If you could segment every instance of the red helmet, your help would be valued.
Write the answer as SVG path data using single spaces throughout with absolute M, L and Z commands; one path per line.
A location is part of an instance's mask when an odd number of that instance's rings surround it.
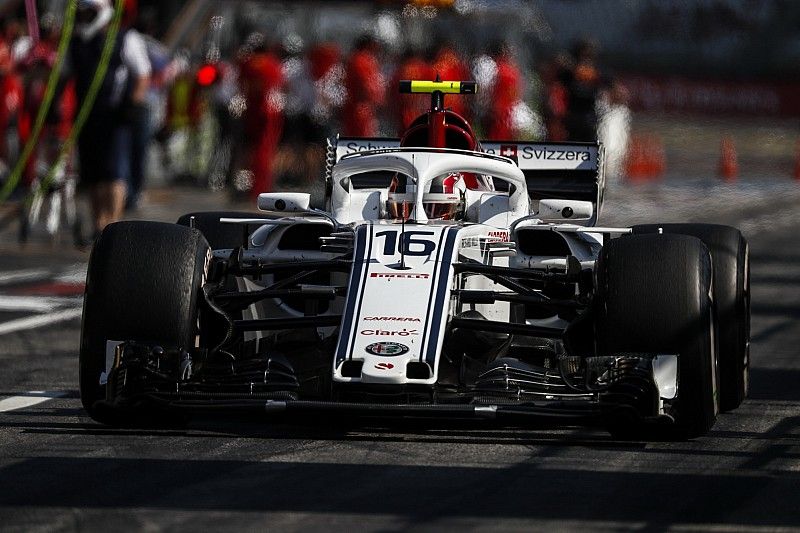
M 437 177 L 430 185 L 430 189 L 424 193 L 422 199 L 426 217 L 430 220 L 458 220 L 463 218 L 464 210 L 464 203 L 462 190 L 464 182 L 464 176 L 462 173 L 454 172 L 443 176 Z

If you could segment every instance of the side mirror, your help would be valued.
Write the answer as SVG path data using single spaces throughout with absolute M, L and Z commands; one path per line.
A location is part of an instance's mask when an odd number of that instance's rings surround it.
M 572 221 L 585 220 L 591 219 L 593 212 L 593 202 L 587 201 L 556 199 L 543 199 L 539 201 L 539 209 L 536 216 L 544 222 L 560 222 L 568 220 Z
M 310 193 L 305 193 L 275 192 L 277 193 L 262 193 L 258 195 L 257 206 L 259 210 L 273 212 L 292 214 L 305 213 L 310 210 Z

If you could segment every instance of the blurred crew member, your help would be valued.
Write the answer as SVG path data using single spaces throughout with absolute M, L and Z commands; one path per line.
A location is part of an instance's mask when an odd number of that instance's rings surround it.
M 244 125 L 245 158 L 249 169 L 253 174 L 252 179 L 251 195 L 255 197 L 262 192 L 271 192 L 273 183 L 272 163 L 283 129 L 282 100 L 283 75 L 281 62 L 278 56 L 266 47 L 263 35 L 253 33 L 248 40 L 248 50 L 245 54 L 240 69 L 240 77 L 246 105 L 246 110 L 243 115 Z
M 28 53 L 26 58 L 21 62 L 20 70 L 24 77 L 24 100 L 21 110 L 19 122 L 19 135 L 21 143 L 26 143 L 31 135 L 36 117 L 43 102 L 49 77 L 56 60 L 60 30 L 53 16 L 48 14 L 41 19 L 42 38 Z M 43 177 L 53 165 L 58 164 L 57 158 L 62 144 L 66 139 L 71 129 L 75 104 L 74 85 L 66 83 L 67 79 L 60 79 L 57 83 L 54 96 L 41 133 L 33 152 L 26 165 L 24 177 L 25 186 L 30 186 L 35 180 Z M 56 174 L 63 174 L 63 166 Z
M 597 140 L 597 119 L 596 104 L 599 96 L 609 85 L 608 80 L 602 76 L 595 62 L 597 53 L 596 45 L 588 40 L 580 40 L 573 47 L 572 53 L 574 62 L 572 68 L 562 71 L 561 82 L 566 90 L 567 96 L 567 111 L 565 122 L 569 141 L 581 141 L 592 142 Z
M 433 64 L 434 77 L 438 75 L 441 80 L 446 81 L 463 81 L 468 80 L 470 76 L 468 67 L 461 59 L 450 44 L 444 43 L 438 48 Z M 446 106 L 469 121 L 470 120 L 469 109 L 467 103 L 467 96 L 456 94 L 447 95 L 446 102 Z
M 9 137 L 9 130 L 16 124 L 23 95 L 23 87 L 19 78 L 14 71 L 14 66 L 10 47 L 7 43 L 0 41 L 0 159 L 3 165 L 10 166 L 11 160 L 16 154 L 11 154 L 12 150 L 8 143 Z
M 507 46 L 503 44 L 496 44 L 491 51 L 491 55 L 496 65 L 496 75 L 492 89 L 491 110 L 488 117 L 487 132 L 488 138 L 494 140 L 508 140 L 516 137 L 513 116 L 514 106 L 521 100 L 522 86 L 522 79 L 520 71 L 511 55 Z
M 131 166 L 131 117 L 140 111 L 145 99 L 149 83 L 150 67 L 145 45 L 139 34 L 122 29 L 117 36 L 106 73 L 89 116 L 79 136 L 80 180 L 88 186 L 95 232 L 99 234 L 106 225 L 120 219 L 123 213 L 126 193 L 126 182 L 129 178 Z M 70 50 L 75 79 L 77 100 L 81 102 L 85 99 L 100 60 L 107 31 L 114 13 L 109 0 L 79 0 L 75 28 Z
M 134 77 L 134 90 L 129 101 L 126 106 L 125 116 L 130 130 L 130 167 L 127 192 L 126 209 L 132 210 L 136 209 L 144 186 L 145 176 L 145 166 L 152 134 L 150 103 L 151 91 L 152 66 L 144 36 L 131 26 L 136 19 L 137 9 L 137 0 L 126 0 L 124 7 L 125 12 L 123 22 L 125 34 L 123 53 L 128 53 L 134 55 L 132 63 L 136 68 L 131 70 Z
M 400 80 L 431 80 L 435 79 L 435 73 L 428 62 L 410 46 L 404 53 L 396 70 L 393 80 L 388 89 L 395 92 L 398 90 Z M 423 94 L 412 94 L 410 95 L 401 95 L 394 103 L 395 118 L 398 132 L 402 134 L 418 116 L 426 112 L 430 104 L 430 96 Z M 448 95 L 448 105 L 450 101 L 449 97 L 455 95 Z
M 350 136 L 368 137 L 377 136 L 379 128 L 377 110 L 383 103 L 384 85 L 377 57 L 378 46 L 376 41 L 370 36 L 362 36 L 357 40 L 355 48 L 346 64 L 346 80 L 347 100 L 343 110 L 343 122 L 344 134 Z
M 339 111 L 346 101 L 346 91 L 344 86 L 345 72 L 344 66 L 341 61 L 341 53 L 336 43 L 321 43 L 316 45 L 309 50 L 309 60 L 316 93 L 315 107 L 312 113 L 312 117 L 316 124 L 322 139 L 332 136 L 341 129 L 334 122 Z

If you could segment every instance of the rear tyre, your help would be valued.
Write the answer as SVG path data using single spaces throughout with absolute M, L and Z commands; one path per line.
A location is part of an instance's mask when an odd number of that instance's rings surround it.
M 106 340 L 134 340 L 170 347 L 190 349 L 195 346 L 198 307 L 210 253 L 209 245 L 199 231 L 174 224 L 155 222 L 128 221 L 108 225 L 94 245 L 89 262 L 84 301 L 79 361 L 81 398 L 83 406 L 91 417 L 100 422 L 115 425 L 127 425 L 141 422 L 145 409 L 111 409 L 106 403 L 106 386 L 100 383 L 101 376 L 106 370 Z
M 720 410 L 725 411 L 736 409 L 747 396 L 749 385 L 750 307 L 749 250 L 747 242 L 739 230 L 728 226 L 707 224 L 674 224 L 656 225 L 633 226 L 634 234 L 658 233 L 660 227 L 664 233 L 691 235 L 703 241 L 711 255 L 713 267 L 713 288 L 719 349 L 720 385 Z
M 678 396 L 672 403 L 672 413 L 676 421 L 669 431 L 668 438 L 693 438 L 706 434 L 714 424 L 718 412 L 717 385 L 717 368 L 711 290 L 712 270 L 709 252 L 698 238 L 680 235 L 637 235 L 611 240 L 602 250 L 596 266 L 596 315 L 595 330 L 598 354 L 639 353 L 678 354 Z M 613 429 L 624 429 L 624 437 L 632 436 L 629 425 L 624 428 L 611 428 L 613 433 L 622 433 Z M 651 429 L 643 426 L 635 429 L 643 433 Z

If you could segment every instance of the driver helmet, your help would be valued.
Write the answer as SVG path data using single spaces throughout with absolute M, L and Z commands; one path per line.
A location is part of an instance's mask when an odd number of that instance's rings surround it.
M 409 181 L 406 176 L 395 174 L 392 178 L 389 188 L 388 197 L 386 204 L 387 218 L 391 219 L 407 221 L 412 218 L 415 202 L 415 185 Z
M 423 196 L 423 207 L 428 220 L 460 220 L 464 218 L 463 177 L 461 173 L 455 172 L 438 177 L 431 182 L 430 188 Z

